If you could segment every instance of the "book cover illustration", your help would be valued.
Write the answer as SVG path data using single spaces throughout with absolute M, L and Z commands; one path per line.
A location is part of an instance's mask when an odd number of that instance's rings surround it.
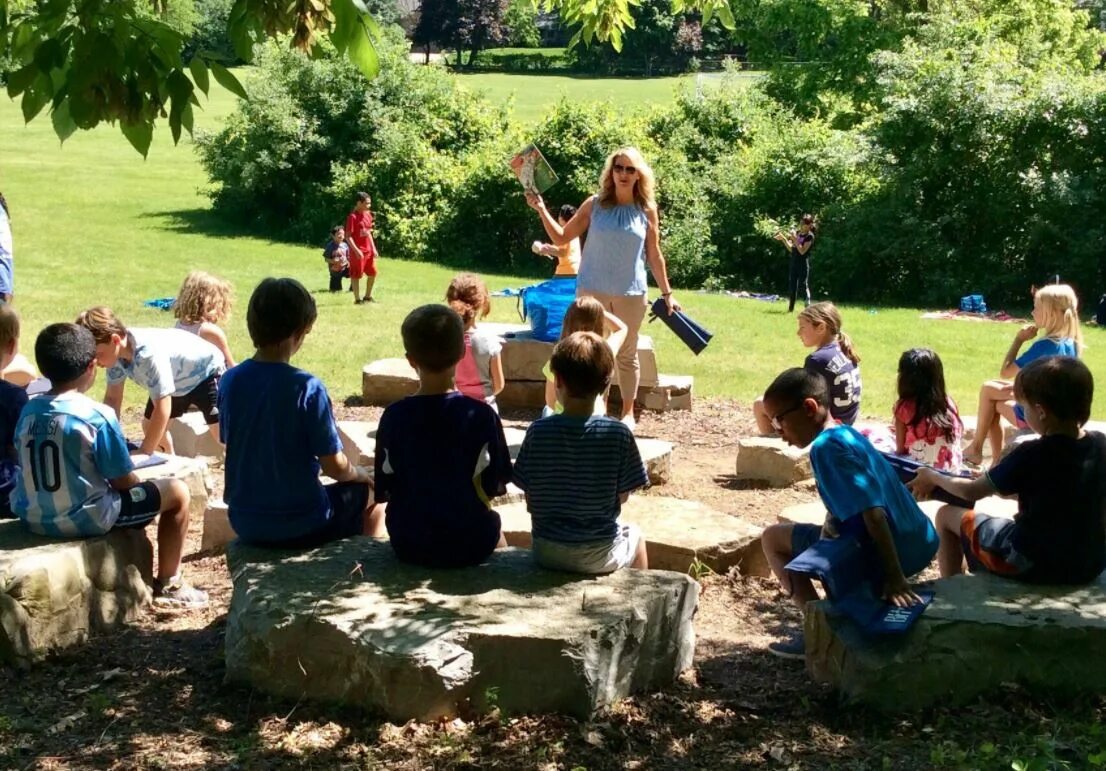
M 527 146 L 511 159 L 510 166 L 526 192 L 533 192 L 537 194 L 542 194 L 557 182 L 557 176 L 538 148 L 532 144 Z

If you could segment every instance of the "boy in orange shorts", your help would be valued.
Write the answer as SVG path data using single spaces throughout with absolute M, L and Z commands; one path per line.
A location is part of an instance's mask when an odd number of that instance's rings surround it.
M 377 273 L 375 262 L 377 252 L 372 234 L 373 226 L 373 217 L 371 211 L 371 198 L 367 192 L 359 192 L 355 195 L 357 200 L 353 211 L 348 215 L 345 225 L 345 231 L 350 250 L 349 261 L 349 269 L 355 305 L 365 302 L 376 302 L 372 296 L 373 287 Z M 365 278 L 365 291 L 363 301 L 360 290 L 361 277 Z

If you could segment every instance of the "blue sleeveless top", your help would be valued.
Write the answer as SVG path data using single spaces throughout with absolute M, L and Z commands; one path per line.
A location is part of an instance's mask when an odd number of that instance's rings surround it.
M 646 295 L 647 290 L 645 267 L 645 243 L 648 221 L 645 210 L 636 204 L 618 205 L 604 208 L 594 195 L 587 235 L 583 250 L 577 282 L 578 289 L 618 296 Z

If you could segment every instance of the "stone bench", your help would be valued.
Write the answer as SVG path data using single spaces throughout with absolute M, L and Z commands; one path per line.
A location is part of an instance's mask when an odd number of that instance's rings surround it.
M 1106 642 L 1106 580 L 1102 577 L 1084 588 L 1032 586 L 986 574 L 955 576 L 933 582 L 935 600 L 909 632 L 902 636 L 867 637 L 848 620 L 833 614 L 828 602 L 811 603 L 805 624 L 807 670 L 816 681 L 833 685 L 847 698 L 888 712 L 961 704 L 1010 682 L 1065 696 L 1106 691 L 1106 670 L 1096 666 Z
M 808 448 L 797 448 L 787 444 L 783 439 L 772 437 L 744 437 L 739 439 L 735 467 L 735 477 L 740 480 L 764 482 L 772 487 L 783 488 L 813 478 Z
M 0 522 L 0 661 L 25 665 L 51 652 L 85 642 L 91 633 L 133 621 L 151 598 L 153 549 L 143 530 L 116 531 L 97 538 L 62 540 L 31 535 L 17 519 Z
M 777 515 L 777 522 L 793 524 L 815 524 L 821 526 L 824 522 L 827 512 L 821 500 L 809 503 L 792 505 L 785 508 Z M 1017 513 L 1017 500 L 1002 498 L 995 495 L 976 501 L 975 510 L 988 515 L 1011 518 Z M 935 499 L 918 503 L 920 508 L 932 521 L 936 516 L 936 512 L 945 504 Z
M 213 437 L 201 414 L 197 412 L 187 412 L 179 417 L 171 419 L 167 430 L 173 442 L 173 448 L 176 455 L 190 458 L 201 456 L 220 458 L 225 458 L 225 447 Z
M 344 452 L 353 462 L 372 468 L 374 464 L 375 452 L 375 439 L 377 424 L 369 421 L 339 421 L 337 425 Z M 650 484 L 664 484 L 670 479 L 673 447 L 671 443 L 656 439 L 646 438 L 637 438 L 636 443 L 650 479 Z M 512 460 L 516 459 L 525 435 L 525 429 L 504 426 L 504 436 L 507 441 Z
M 165 463 L 137 470 L 136 474 L 143 482 L 160 478 L 174 478 L 182 480 L 188 488 L 191 496 L 189 514 L 192 521 L 200 520 L 207 508 L 210 495 L 213 488 L 207 463 L 203 458 L 189 458 L 176 455 L 163 455 Z
M 388 544 L 356 537 L 306 553 L 270 552 L 231 545 L 226 556 L 235 587 L 227 620 L 225 660 L 228 680 L 248 683 L 261 690 L 293 699 L 302 698 L 359 707 L 398 721 L 448 718 L 466 709 L 487 710 L 496 705 L 509 713 L 562 713 L 585 717 L 625 696 L 665 687 L 692 663 L 695 637 L 692 621 L 700 588 L 689 576 L 663 571 L 622 571 L 598 579 L 535 569 L 527 552 L 511 549 L 496 552 L 483 566 L 460 570 L 431 570 L 398 562 Z
M 769 576 L 769 570 L 760 542 L 761 528 L 697 502 L 661 496 L 633 495 L 622 508 L 621 521 L 638 525 L 646 538 L 650 568 L 687 573 L 697 561 L 719 574 L 724 574 L 736 566 L 743 575 Z M 496 508 L 503 521 L 503 534 L 509 545 L 525 548 L 531 547 L 531 516 L 522 502 Z

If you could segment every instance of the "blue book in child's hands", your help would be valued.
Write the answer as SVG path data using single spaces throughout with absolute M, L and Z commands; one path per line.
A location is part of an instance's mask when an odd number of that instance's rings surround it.
M 915 478 L 920 468 L 926 465 L 910 458 L 887 452 L 880 452 L 890 464 L 903 483 L 907 484 Z M 932 499 L 969 509 L 973 508 L 974 503 L 954 495 L 936 486 L 930 495 Z M 965 476 L 965 474 L 955 475 L 937 470 L 946 476 Z

